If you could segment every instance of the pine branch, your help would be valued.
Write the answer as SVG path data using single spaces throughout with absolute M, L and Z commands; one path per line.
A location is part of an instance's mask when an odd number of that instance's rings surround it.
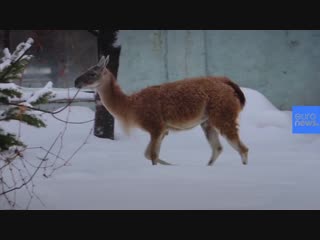
M 19 98 L 22 96 L 22 93 L 19 91 L 15 89 L 0 89 L 0 96 L 6 95 L 7 97 L 12 98 L 16 97 Z
M 50 80 L 45 86 L 45 87 L 33 93 L 31 97 L 26 101 L 27 104 L 36 105 L 47 103 L 49 100 L 51 98 L 55 96 L 55 94 L 52 89 L 52 83 Z
M 0 82 L 4 82 L 7 83 L 13 80 L 18 80 L 21 78 L 22 74 L 29 62 L 31 58 L 24 58 L 25 59 L 17 60 L 19 61 L 13 63 L 8 67 L 4 71 L 0 72 Z M 23 55 L 21 56 L 23 57 Z
M 48 92 L 44 94 L 37 99 L 37 100 L 30 102 L 31 105 L 34 105 L 45 104 L 49 102 L 49 99 L 53 97 L 52 93 Z
M 25 42 L 27 43 L 20 43 L 17 47 L 14 53 L 11 56 L 7 49 L 3 51 L 5 56 L 1 60 L 4 61 L 5 65 L 4 71 L 0 71 L 0 82 L 9 82 L 10 78 L 10 77 L 14 78 L 18 78 L 20 76 L 10 75 L 7 74 L 13 73 L 17 73 L 18 70 L 23 70 L 30 60 L 32 56 L 26 56 L 26 54 L 30 49 L 32 42 L 33 44 L 33 40 L 34 39 L 30 38 Z M 16 67 L 18 64 L 22 64 L 20 66 Z
M 17 140 L 15 135 L 14 134 L 6 133 L 1 129 L 0 130 L 0 152 L 7 150 L 12 146 L 24 146 L 24 145 L 21 141 Z
M 46 127 L 46 125 L 41 119 L 36 116 L 32 114 L 19 114 L 11 117 L 12 120 L 16 120 L 27 123 L 27 124 L 38 128 L 45 127 Z
M 46 127 L 46 124 L 39 118 L 36 115 L 32 114 L 25 113 L 27 110 L 28 109 L 24 106 L 22 105 L 18 107 L 13 107 L 5 111 L 1 114 L 0 120 L 3 121 L 16 120 L 21 121 L 33 126 L 38 127 L 36 128 Z

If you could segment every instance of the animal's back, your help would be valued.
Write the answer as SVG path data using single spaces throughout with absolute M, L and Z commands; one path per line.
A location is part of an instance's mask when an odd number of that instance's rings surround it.
M 221 109 L 229 110 L 231 105 L 232 109 L 240 108 L 240 103 L 238 99 L 234 98 L 235 94 L 235 90 L 230 85 L 226 84 L 230 79 L 223 77 L 198 77 L 196 78 L 190 78 L 162 84 L 145 88 L 133 96 L 137 105 L 144 114 L 146 116 L 153 119 L 154 122 L 160 119 L 166 123 L 170 128 L 177 129 L 184 129 L 191 128 L 206 120 L 207 113 L 209 104 L 210 111 L 221 111 Z
M 220 108 L 228 102 L 229 102 L 228 97 L 234 91 L 221 80 L 227 79 L 223 77 L 202 77 L 200 78 L 191 78 L 183 80 L 165 84 L 161 86 L 161 96 L 162 114 L 164 118 L 170 125 L 178 127 L 179 125 L 182 129 L 187 128 L 191 128 L 206 120 L 208 108 L 207 108 L 210 103 L 211 110 L 215 111 L 214 107 Z

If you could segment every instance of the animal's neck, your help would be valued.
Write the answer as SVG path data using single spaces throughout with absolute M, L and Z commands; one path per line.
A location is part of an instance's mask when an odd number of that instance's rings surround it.
M 120 87 L 117 83 L 115 78 L 110 72 L 111 76 L 107 76 L 111 78 L 108 82 L 105 78 L 103 82 L 98 88 L 98 93 L 103 104 L 112 115 L 117 118 L 120 118 L 120 120 L 124 120 L 128 119 L 128 116 L 130 112 L 130 101 L 128 96 L 124 93 L 123 92 Z

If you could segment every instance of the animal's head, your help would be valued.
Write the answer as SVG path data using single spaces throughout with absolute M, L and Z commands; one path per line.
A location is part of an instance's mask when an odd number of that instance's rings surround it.
M 106 75 L 110 74 L 109 70 L 106 67 L 109 61 L 109 56 L 106 57 L 102 56 L 97 64 L 91 67 L 85 72 L 78 77 L 76 78 L 75 83 L 74 82 L 76 88 L 81 88 L 85 87 L 90 88 L 97 88 L 101 83 L 103 79 Z

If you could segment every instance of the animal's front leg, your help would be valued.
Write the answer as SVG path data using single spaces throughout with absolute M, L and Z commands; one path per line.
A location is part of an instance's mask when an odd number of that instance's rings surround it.
M 162 141 L 165 135 L 167 135 L 167 131 L 166 131 L 160 134 L 151 134 L 151 138 L 149 143 L 146 149 L 145 153 L 145 157 L 150 160 L 151 160 L 153 165 L 157 165 L 157 163 L 159 163 L 165 165 L 172 165 L 160 159 L 159 158 L 159 154 Z
M 150 151 L 150 155 L 152 162 L 153 165 L 157 165 L 157 164 L 159 160 L 159 155 L 160 149 L 164 134 L 159 135 L 161 136 L 157 136 L 152 139 L 151 140 Z

